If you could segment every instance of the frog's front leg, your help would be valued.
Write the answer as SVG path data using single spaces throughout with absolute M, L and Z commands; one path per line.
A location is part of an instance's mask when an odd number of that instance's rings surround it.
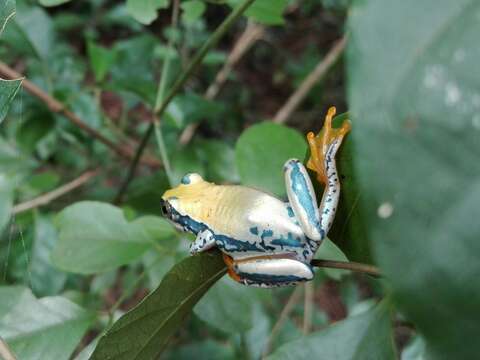
M 215 246 L 215 241 L 214 234 L 208 229 L 206 229 L 199 232 L 198 233 L 195 240 L 190 246 L 190 252 L 192 255 L 209 249 Z
M 224 259 L 227 266 L 230 277 L 239 282 L 246 285 L 262 287 L 272 287 L 290 285 L 294 285 L 300 282 L 308 281 L 312 279 L 314 275 L 313 271 L 310 265 L 295 259 L 294 255 L 290 256 L 288 254 L 278 255 L 269 255 L 253 257 L 237 260 L 233 259 L 224 253 Z
M 316 136 L 312 133 L 307 134 L 311 155 L 307 165 L 311 169 L 317 172 L 317 179 L 326 185 L 319 208 L 317 208 L 317 202 L 311 181 L 305 168 L 297 159 L 288 160 L 284 168 L 286 185 L 288 198 L 296 218 L 307 238 L 306 247 L 304 254 L 306 261 L 310 261 L 331 227 L 335 215 L 340 194 L 340 183 L 335 160 L 335 156 L 345 135 L 350 130 L 350 121 L 345 121 L 339 129 L 332 128 L 332 120 L 335 113 L 335 108 L 331 107 L 328 112 L 321 132 Z

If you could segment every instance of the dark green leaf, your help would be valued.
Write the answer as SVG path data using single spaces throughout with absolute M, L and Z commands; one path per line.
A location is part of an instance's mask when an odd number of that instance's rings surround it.
M 372 310 L 331 325 L 324 330 L 303 337 L 282 346 L 267 359 L 271 360 L 304 359 L 332 360 L 391 360 L 396 359 L 390 320 L 390 311 L 387 302 L 385 302 L 378 305 Z
M 258 22 L 269 25 L 280 25 L 284 23 L 283 14 L 285 9 L 288 4 L 288 0 L 262 0 L 260 1 L 256 1 L 249 7 L 244 15 Z M 228 2 L 232 7 L 236 6 L 241 3 L 241 0 L 228 0 Z
M 18 9 L 15 18 L 15 23 L 17 24 L 21 34 L 18 35 L 23 36 L 38 57 L 44 60 L 47 59 L 52 49 L 55 39 L 55 35 L 52 22 L 49 16 L 42 8 L 36 7 L 22 7 Z
M 187 173 L 198 173 L 203 176 L 205 176 L 205 169 L 204 165 L 193 147 L 190 146 L 174 152 L 171 157 L 172 175 L 172 185 L 179 184 L 182 177 Z
M 167 119 L 177 127 L 182 129 L 187 125 L 207 118 L 210 119 L 217 117 L 223 111 L 223 107 L 218 103 L 207 100 L 202 96 L 192 93 L 187 93 L 187 94 L 176 96 L 175 98 L 168 106 L 165 114 Z
M 28 288 L 13 287 L 0 287 L 0 333 L 2 337 L 10 346 L 18 359 L 27 360 L 54 359 L 58 360 L 69 359 L 71 354 L 78 344 L 88 327 L 92 323 L 94 316 L 77 305 L 62 297 L 46 297 L 37 300 Z
M 42 6 L 49 7 L 57 6 L 63 4 L 67 3 L 68 2 L 72 0 L 39 0 L 39 2 Z
M 35 219 L 35 225 L 34 236 L 30 261 L 30 275 L 31 286 L 36 295 L 41 296 L 58 294 L 62 289 L 67 279 L 67 274 L 56 269 L 51 263 L 50 256 L 51 252 L 57 241 L 57 232 L 52 222 L 48 217 L 36 214 Z
M 328 260 L 337 261 L 348 261 L 348 259 L 341 249 L 336 245 L 330 239 L 326 238 L 323 242 L 315 255 L 316 259 Z M 342 276 L 349 273 L 349 271 L 345 270 L 324 268 L 323 270 L 333 279 L 340 280 Z
M 10 80 L 6 80 L 0 79 L 0 122 L 1 124 L 7 114 L 10 104 L 18 91 L 22 83 L 22 79 Z
M 194 341 L 189 344 L 176 347 L 164 357 L 168 360 L 189 360 L 193 358 L 197 359 L 220 360 L 232 360 L 237 359 L 233 347 L 227 343 L 216 342 L 208 339 L 203 341 Z
M 422 360 L 426 359 L 425 348 L 425 343 L 423 339 L 419 336 L 417 335 L 406 345 L 402 352 L 401 356 L 401 360 Z
M 236 146 L 236 164 L 243 184 L 256 187 L 279 196 L 286 196 L 283 172 L 283 166 L 286 160 L 293 158 L 304 159 L 307 147 L 306 142 L 301 135 L 297 131 L 283 126 L 269 122 L 265 122 L 252 126 L 244 131 L 238 140 Z
M 100 340 L 98 345 L 93 354 L 91 360 L 101 359 L 130 360 L 152 359 L 157 357 L 165 348 L 169 339 L 178 328 L 197 302 L 204 294 L 225 272 L 225 266 L 219 252 L 213 252 L 189 257 L 174 266 L 164 278 L 156 290 L 149 295 L 135 308 L 119 319 Z
M 1 35 L 5 27 L 7 22 L 14 16 L 15 12 L 15 0 L 1 0 L 0 3 L 0 35 Z
M 115 60 L 116 56 L 116 52 L 114 51 L 98 45 L 92 42 L 88 42 L 87 46 L 87 50 L 92 69 L 94 73 L 97 82 L 102 82 Z
M 183 11 L 182 14 L 182 20 L 187 23 L 192 23 L 194 22 L 202 16 L 206 9 L 206 6 L 204 2 L 199 0 L 190 0 L 186 1 L 183 1 L 180 5 Z
M 421 6 L 414 0 L 387 3 L 380 0 L 356 2 L 350 13 L 350 33 L 348 54 L 349 98 L 354 124 L 360 124 L 352 132 L 355 148 L 355 163 L 362 192 L 366 224 L 380 267 L 391 283 L 396 301 L 406 317 L 413 321 L 424 336 L 430 356 L 437 359 L 470 359 L 478 357 L 480 345 L 475 339 L 480 332 L 480 323 L 477 318 L 480 295 L 478 276 L 480 272 L 480 223 L 477 216 L 480 195 L 480 72 L 475 70 L 480 60 L 478 43 L 480 2 L 471 0 L 447 1 L 424 0 Z
M 157 10 L 159 9 L 168 7 L 170 1 L 166 0 L 127 0 L 127 9 L 131 16 L 141 23 L 147 25 L 154 21 L 157 17 Z
M 194 311 L 197 316 L 209 324 L 227 333 L 243 333 L 252 328 L 254 321 L 251 310 L 255 303 L 255 298 L 254 289 L 245 286 L 237 283 L 228 278 L 225 278 L 215 284 L 212 288 L 198 303 L 195 307 Z
M 0 173 L 0 232 L 1 232 L 10 219 L 13 201 L 13 188 L 12 184 L 8 180 L 5 174 Z
M 200 156 L 206 167 L 206 176 L 209 181 L 221 183 L 227 182 L 230 183 L 238 183 L 240 179 L 238 173 L 235 161 L 235 150 L 224 142 L 217 140 L 203 140 L 195 144 Z
M 76 203 L 63 210 L 58 216 L 57 222 L 59 229 L 59 239 L 52 253 L 52 260 L 55 266 L 67 271 L 85 274 L 91 274 L 106 271 L 131 262 L 139 258 L 151 246 L 151 240 L 146 231 L 136 222 L 128 223 L 120 209 L 105 203 L 84 201 Z

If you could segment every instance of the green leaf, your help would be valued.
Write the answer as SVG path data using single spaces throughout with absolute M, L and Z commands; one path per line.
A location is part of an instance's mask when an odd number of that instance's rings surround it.
M 358 182 L 357 170 L 354 168 L 355 150 L 351 134 L 345 137 L 341 147 L 336 156 L 338 171 L 340 175 L 341 187 L 341 195 L 334 223 L 328 235 L 335 243 L 339 245 L 348 256 L 350 260 L 368 263 L 372 263 L 372 259 L 369 241 L 365 224 L 362 204 L 365 199 L 360 189 Z M 344 113 L 334 117 L 334 125 L 338 126 L 351 116 L 349 113 Z M 352 133 L 356 131 L 357 123 L 352 123 Z M 321 194 L 321 189 L 314 184 L 317 194 Z
M 401 356 L 401 360 L 424 360 L 426 359 L 425 350 L 425 343 L 421 336 L 416 335 L 407 345 L 406 345 L 402 352 Z
M 252 328 L 254 321 L 251 310 L 255 303 L 254 293 L 255 289 L 246 287 L 233 281 L 229 278 L 225 278 L 215 284 L 212 288 L 198 303 L 195 307 L 194 312 L 199 318 L 211 325 L 227 333 L 242 333 L 247 331 Z
M 391 360 L 396 359 L 392 333 L 388 303 L 383 302 L 373 309 L 356 316 L 351 317 L 329 326 L 324 330 L 308 335 L 284 345 L 267 358 L 268 360 L 307 359 L 329 360 L 333 359 L 340 360 Z
M 7 22 L 15 15 L 15 0 L 0 0 L 0 35 L 1 35 L 5 27 Z
M 2 286 L 0 290 L 0 334 L 12 349 L 18 359 L 26 360 L 41 359 L 69 359 L 71 354 L 94 319 L 94 315 L 86 311 L 77 305 L 62 297 L 45 297 L 37 300 L 28 288 L 10 286 L 12 287 Z
M 315 258 L 318 259 L 336 261 L 348 261 L 347 257 L 338 246 L 326 237 L 315 255 Z M 349 270 L 333 269 L 325 268 L 323 269 L 332 279 L 340 280 L 342 276 L 349 273 Z
M 180 6 L 183 11 L 182 14 L 182 20 L 187 23 L 192 23 L 194 22 L 202 16 L 206 9 L 206 6 L 204 2 L 197 0 L 190 0 L 186 1 L 183 1 Z
M 236 161 L 238 170 L 243 184 L 259 188 L 279 196 L 286 196 L 283 172 L 283 165 L 288 159 L 293 158 L 304 159 L 307 147 L 306 142 L 300 133 L 287 127 L 269 122 L 264 122 L 259 124 L 252 126 L 242 133 L 236 144 Z
M 101 339 L 90 360 L 103 359 L 136 360 L 157 358 L 164 349 L 169 339 L 177 330 L 185 318 L 191 311 L 197 302 L 214 283 L 224 275 L 226 269 L 221 256 L 218 252 L 209 252 L 187 258 L 174 266 L 164 278 L 156 290 L 147 296 L 139 305 L 119 319 L 106 333 Z
M 6 80 L 0 79 L 0 122 L 1 124 L 7 114 L 10 104 L 18 91 L 21 85 L 23 79 L 10 80 Z
M 222 112 L 223 108 L 219 103 L 205 99 L 203 96 L 192 93 L 185 94 L 176 96 L 172 102 L 168 106 L 166 110 L 166 116 L 169 122 L 173 122 L 175 126 L 182 129 L 187 125 L 207 118 L 211 119 L 217 117 Z
M 12 186 L 10 182 L 7 178 L 5 174 L 0 173 L 0 232 L 1 232 L 10 219 L 13 202 L 13 192 Z
M 194 358 L 197 359 L 220 360 L 235 360 L 239 358 L 235 356 L 235 350 L 231 343 L 220 341 L 215 341 L 211 339 L 204 340 L 195 340 L 192 342 L 185 345 L 177 346 L 173 349 L 164 355 L 162 355 L 162 359 L 173 360 L 185 360 Z
M 133 18 L 143 24 L 148 25 L 154 21 L 157 17 L 157 10 L 163 8 L 167 8 L 169 4 L 169 0 L 127 0 L 127 10 Z
M 260 23 L 271 25 L 280 25 L 284 23 L 283 14 L 285 9 L 288 4 L 288 0 L 263 0 L 259 1 L 255 1 L 246 11 L 244 15 Z M 228 0 L 228 4 L 233 7 L 238 6 L 241 2 L 241 0 Z
M 52 21 L 47 13 L 40 7 L 23 7 L 18 9 L 17 13 L 15 17 L 15 22 L 20 30 L 18 35 L 23 36 L 29 45 L 34 51 L 39 58 L 44 60 L 47 59 L 52 50 L 55 40 L 55 35 Z
M 172 173 L 172 178 L 171 180 L 173 184 L 179 184 L 182 177 L 187 173 L 198 173 L 202 176 L 205 176 L 205 169 L 204 165 L 193 147 L 189 146 L 190 147 L 183 148 L 174 152 L 171 157 Z
M 104 47 L 97 45 L 92 42 L 88 42 L 87 47 L 88 56 L 90 61 L 91 66 L 94 73 L 95 78 L 97 82 L 102 82 L 104 79 L 110 68 L 114 63 L 116 58 L 116 54 L 115 50 L 108 49 Z
M 91 274 L 110 270 L 138 259 L 151 245 L 151 239 L 145 230 L 136 222 L 127 222 L 120 208 L 104 203 L 89 201 L 76 203 L 64 209 L 58 216 L 57 222 L 59 229 L 59 239 L 52 253 L 52 261 L 54 265 L 66 271 L 84 274 Z
M 68 2 L 72 1 L 70 0 L 39 0 L 39 3 L 43 6 L 48 7 L 52 7 L 67 3 Z
M 233 148 L 224 142 L 217 140 L 203 140 L 195 143 L 195 146 L 198 151 L 200 156 L 206 167 L 206 176 L 209 181 L 221 183 L 227 182 L 232 183 L 238 183 L 240 180 L 236 166 L 235 159 L 235 152 Z
M 350 32 L 348 53 L 349 97 L 354 124 L 359 124 L 352 132 L 355 148 L 355 164 L 364 202 L 365 224 L 380 267 L 391 284 L 396 302 L 406 317 L 413 321 L 425 339 L 430 357 L 438 359 L 469 359 L 478 357 L 480 345 L 475 339 L 480 332 L 480 323 L 473 314 L 477 314 L 480 295 L 478 276 L 480 272 L 480 223 L 477 216 L 480 197 L 480 72 L 474 71 L 480 60 L 478 43 L 480 3 L 472 0 L 446 1 L 425 0 L 421 6 L 414 0 L 387 3 L 380 0 L 354 2 L 349 22 Z
M 39 296 L 54 295 L 61 291 L 67 279 L 67 274 L 54 268 L 51 262 L 50 257 L 51 252 L 57 241 L 57 232 L 52 222 L 48 217 L 37 214 L 35 216 L 35 223 L 34 236 L 30 261 L 30 276 L 31 286 L 34 292 Z

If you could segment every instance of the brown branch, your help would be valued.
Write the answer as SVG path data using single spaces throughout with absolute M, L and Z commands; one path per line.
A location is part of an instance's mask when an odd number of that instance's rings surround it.
M 22 83 L 23 87 L 30 93 L 46 104 L 49 109 L 53 112 L 61 114 L 65 117 L 72 123 L 111 149 L 120 156 L 129 159 L 133 159 L 134 155 L 132 149 L 123 147 L 115 143 L 90 126 L 71 111 L 66 108 L 60 101 L 51 96 L 33 83 L 26 79 L 24 79 Z M 0 61 L 0 75 L 10 79 L 16 79 L 24 77 L 24 76 L 8 66 L 8 65 Z M 148 157 L 144 157 L 141 162 L 150 166 L 159 166 L 160 162 L 154 158 Z
M 173 84 L 157 109 L 155 113 L 160 119 L 168 105 L 182 88 L 201 64 L 202 61 L 212 47 L 214 47 L 232 25 L 255 0 L 242 0 L 240 4 L 236 7 L 233 10 L 215 30 L 201 47 L 197 51 L 187 67 L 178 77 Z M 155 123 L 151 122 L 136 150 L 135 155 L 130 165 L 126 176 L 116 196 L 115 201 L 117 204 L 121 202 L 127 190 L 130 183 L 134 178 L 138 162 L 144 151 L 150 137 L 154 133 Z
M 270 334 L 263 348 L 261 358 L 265 359 L 271 350 L 273 340 L 283 325 L 290 315 L 294 308 L 294 307 L 300 299 L 302 292 L 302 286 L 296 286 L 289 297 L 280 314 L 270 333 Z
M 12 210 L 12 214 L 16 214 L 27 211 L 34 208 L 45 205 L 56 199 L 81 186 L 90 180 L 90 179 L 98 174 L 97 170 L 92 171 L 88 171 L 84 173 L 77 178 L 70 182 L 50 192 L 44 194 L 28 201 L 15 205 Z
M 313 87 L 317 83 L 325 76 L 328 71 L 336 62 L 345 49 L 346 41 L 346 36 L 337 41 L 322 60 L 317 65 L 313 71 L 308 75 L 294 93 L 290 97 L 284 105 L 278 111 L 274 117 L 272 122 L 281 123 L 285 123 L 305 98 Z
M 4 360 L 16 360 L 16 358 L 15 356 L 5 341 L 0 337 L 0 358 Z
M 314 310 L 314 305 L 315 285 L 313 281 L 304 283 L 304 303 L 303 326 L 303 334 L 306 335 L 311 332 L 312 328 L 312 321 Z
M 382 276 L 379 269 L 372 265 L 354 262 L 334 261 L 327 260 L 313 259 L 310 264 L 315 267 L 328 268 L 341 269 L 368 274 L 376 277 L 380 277 Z
M 233 68 L 252 46 L 257 41 L 263 37 L 266 29 L 261 25 L 249 22 L 245 30 L 236 42 L 221 70 L 217 73 L 214 81 L 208 88 L 204 96 L 208 100 L 213 100 L 217 95 L 227 80 L 229 75 L 232 71 Z M 197 122 L 189 125 L 184 129 L 179 139 L 180 144 L 185 145 L 189 143 L 200 123 Z

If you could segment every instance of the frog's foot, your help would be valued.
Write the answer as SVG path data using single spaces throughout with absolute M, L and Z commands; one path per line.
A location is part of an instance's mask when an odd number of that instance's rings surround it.
M 223 259 L 227 267 L 227 272 L 230 277 L 234 280 L 238 282 L 242 282 L 242 280 L 238 274 L 236 273 L 234 269 L 235 265 L 233 258 L 228 255 L 224 253 L 222 253 L 223 257 Z
M 307 140 L 309 144 L 311 155 L 307 163 L 307 167 L 317 173 L 317 180 L 323 184 L 327 184 L 328 180 L 327 174 L 329 158 L 334 158 L 336 152 L 340 146 L 344 136 L 351 130 L 351 125 L 349 120 L 345 120 L 340 128 L 332 128 L 332 121 L 336 111 L 336 107 L 329 107 L 322 130 L 315 136 L 313 132 L 309 132 L 307 135 Z
M 226 264 L 229 269 L 228 274 L 235 280 L 245 285 L 268 288 L 282 286 L 293 285 L 313 279 L 314 274 L 310 265 L 289 257 L 270 256 L 266 255 L 233 261 L 229 256 L 228 258 L 232 261 L 231 265 Z

